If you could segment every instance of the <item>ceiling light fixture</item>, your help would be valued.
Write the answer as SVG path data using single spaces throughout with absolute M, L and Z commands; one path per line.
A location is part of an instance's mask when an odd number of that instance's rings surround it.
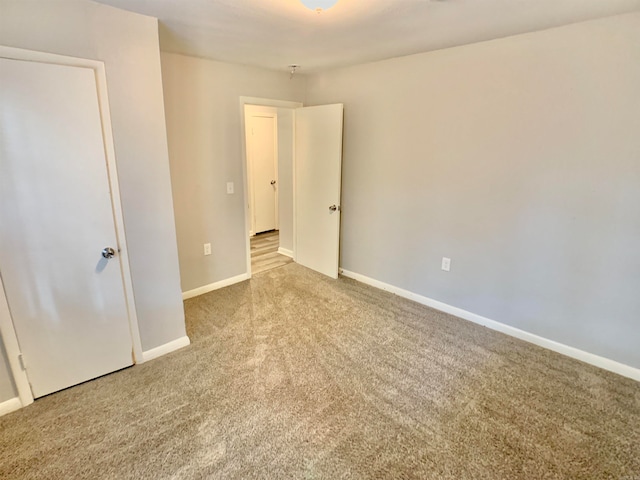
M 336 4 L 338 0 L 300 0 L 303 5 L 310 9 L 315 11 L 319 14 L 324 10 L 328 9 L 332 7 Z

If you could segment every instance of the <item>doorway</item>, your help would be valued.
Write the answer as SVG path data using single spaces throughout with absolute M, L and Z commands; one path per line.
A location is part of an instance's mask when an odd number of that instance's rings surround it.
M 247 265 L 249 275 L 284 265 L 293 261 L 293 191 L 294 109 L 303 105 L 298 102 L 281 101 L 247 97 L 241 97 L 240 101 L 244 159 L 246 218 Z M 268 155 L 273 152 L 273 161 Z
M 0 93 L 1 129 L 5 134 L 0 150 L 0 331 L 22 407 L 39 397 L 131 365 L 141 353 L 120 201 L 103 62 L 4 47 L 0 47 L 0 72 L 3 88 Z
M 294 261 L 291 257 L 278 253 L 279 237 L 279 231 L 275 230 L 254 235 L 251 239 L 251 271 L 255 274 L 283 266 Z
M 251 278 L 255 250 L 252 246 L 252 239 L 259 230 L 253 217 L 252 203 L 256 196 L 251 187 L 253 166 L 250 158 L 255 156 L 251 142 L 255 127 L 250 118 L 272 116 L 277 119 L 276 126 L 277 178 L 274 182 L 278 199 L 278 214 L 277 227 L 266 231 L 277 232 L 278 245 L 277 254 L 286 255 L 302 265 L 334 278 L 338 278 L 341 207 L 340 203 L 342 150 L 343 104 L 303 107 L 302 103 L 245 97 L 241 97 L 240 102 L 244 160 L 243 164 L 245 200 L 247 205 L 246 228 L 247 276 Z

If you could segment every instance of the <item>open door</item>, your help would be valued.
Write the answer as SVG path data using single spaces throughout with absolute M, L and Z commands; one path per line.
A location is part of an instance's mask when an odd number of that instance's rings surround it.
M 343 119 L 343 104 L 335 104 L 296 109 L 295 124 L 295 261 L 300 264 L 333 278 L 338 278 L 339 254 L 342 145 Z

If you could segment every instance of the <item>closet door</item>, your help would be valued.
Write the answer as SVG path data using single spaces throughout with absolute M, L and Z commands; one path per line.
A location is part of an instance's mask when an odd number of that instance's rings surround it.
M 107 164 L 95 73 L 94 69 L 0 58 L 0 270 L 11 315 L 29 381 L 36 398 L 128 366 L 132 364 L 132 342 Z

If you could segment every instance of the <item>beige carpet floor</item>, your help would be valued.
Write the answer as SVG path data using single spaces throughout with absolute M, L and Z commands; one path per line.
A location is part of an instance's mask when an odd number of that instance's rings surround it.
M 256 275 L 253 279 L 185 302 L 191 346 L 172 354 L 38 400 L 31 406 L 0 418 L 0 479 L 361 479 L 640 479 L 640 384 L 344 278 L 335 282 L 293 264 Z

